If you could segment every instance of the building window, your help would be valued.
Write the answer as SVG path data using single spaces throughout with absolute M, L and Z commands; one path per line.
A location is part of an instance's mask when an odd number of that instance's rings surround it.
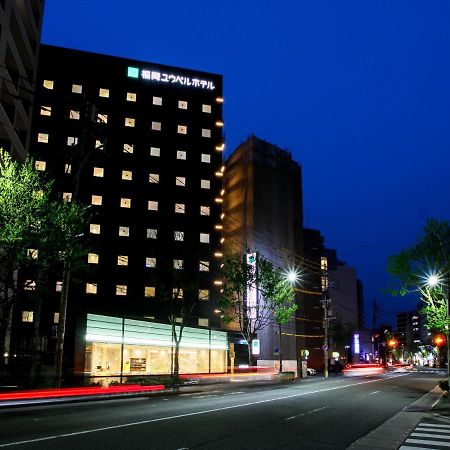
M 103 143 L 103 142 L 99 140 L 95 140 L 95 149 L 102 149 L 104 144 Z
M 129 237 L 129 227 L 127 226 L 119 226 L 119 230 L 118 235 L 121 236 L 125 237 Z
M 203 243 L 209 243 L 210 241 L 210 235 L 207 233 L 200 233 L 200 242 Z
M 34 318 L 34 314 L 33 311 L 22 311 L 22 322 L 27 322 L 32 323 Z
M 186 152 L 184 151 L 177 151 L 176 155 L 177 159 L 184 160 L 186 160 Z
M 116 295 L 119 296 L 126 296 L 127 294 L 127 285 L 116 285 Z
M 211 162 L 211 158 L 210 154 L 201 154 L 201 162 L 204 163 L 209 163 Z
M 82 85 L 74 84 L 72 84 L 72 93 L 74 93 L 81 94 L 82 92 Z
M 120 266 L 128 266 L 128 256 L 123 255 L 119 255 L 117 258 L 117 265 Z
M 188 108 L 188 102 L 186 101 L 180 101 L 182 100 L 178 101 L 178 108 L 181 109 L 187 110 Z
M 69 113 L 69 118 L 73 120 L 80 120 L 80 111 L 74 110 L 70 110 Z
M 148 201 L 148 210 L 157 211 L 158 209 L 158 201 Z
M 149 176 L 149 183 L 159 183 L 160 176 L 159 175 L 159 174 L 150 173 Z
M 41 106 L 40 109 L 40 115 L 45 116 L 51 116 L 51 109 L 53 109 L 49 106 Z
M 199 300 L 205 300 L 203 301 L 209 300 L 209 290 L 207 289 L 200 289 L 199 292 Z
M 96 167 L 94 167 L 93 170 L 93 176 L 96 177 L 104 177 L 104 168 Z
M 152 130 L 161 131 L 161 122 L 157 122 L 153 121 L 152 120 L 151 127 Z
M 154 96 L 153 99 L 153 105 L 161 106 L 162 104 L 162 99 L 163 98 Z
M 67 174 L 71 174 L 71 170 L 72 168 L 71 164 L 67 163 L 64 166 L 64 173 Z
M 127 198 L 121 198 L 120 201 L 120 207 L 123 208 L 131 208 L 131 199 Z
M 46 169 L 46 161 L 36 160 L 35 163 L 35 169 L 39 171 L 45 171 Z
M 178 270 L 182 270 L 183 269 L 184 261 L 185 260 L 179 259 L 174 259 L 173 262 L 173 268 Z
M 146 234 L 148 239 L 157 239 L 157 229 L 154 229 L 148 228 Z
M 38 136 L 37 141 L 40 143 L 48 143 L 49 141 L 49 134 L 45 133 L 38 133 Z
M 135 120 L 134 118 L 130 118 L 126 117 L 125 120 L 125 127 L 135 127 Z
M 99 260 L 99 255 L 94 253 L 88 253 L 88 263 L 93 264 L 98 264 Z
M 101 206 L 102 204 L 102 196 L 100 195 L 92 195 L 91 198 L 91 204 L 94 205 Z
M 29 248 L 31 249 L 27 249 L 27 257 L 33 260 L 37 260 L 38 258 L 38 251 L 37 249 L 33 249 Z
M 211 105 L 207 104 L 203 104 L 202 107 L 202 112 L 205 113 L 211 113 Z
M 156 266 L 156 258 L 154 257 L 146 257 L 146 267 L 149 268 L 155 268 Z
M 209 327 L 209 319 L 205 318 L 199 318 L 198 321 L 198 325 L 204 327 Z
M 97 283 L 86 283 L 86 293 L 89 294 L 97 294 Z
M 151 147 L 150 151 L 150 155 L 152 156 L 159 157 L 160 155 L 160 148 L 155 147 Z
M 186 178 L 184 177 L 176 177 L 176 186 L 186 186 Z
M 209 129 L 202 129 L 202 137 L 210 138 L 211 136 L 211 130 Z
M 209 271 L 209 261 L 199 261 L 199 271 Z
M 175 205 L 175 213 L 177 213 L 184 214 L 185 212 L 185 204 L 181 204 L 177 203 Z
M 78 144 L 78 137 L 69 136 L 68 138 L 67 136 L 67 145 L 70 146 L 74 146 Z
M 177 128 L 177 133 L 180 134 L 187 134 L 187 126 L 182 125 L 178 125 Z
M 155 287 L 151 286 L 145 286 L 144 292 L 144 296 L 147 297 L 155 297 L 156 293 L 156 291 Z
M 122 170 L 122 180 L 132 181 L 132 171 L 124 170 Z
M 99 224 L 90 224 L 90 233 L 93 234 L 100 234 L 101 230 L 101 225 Z
M 183 289 L 181 288 L 173 288 L 172 291 L 172 297 L 175 299 L 183 299 Z
M 201 179 L 201 188 L 204 189 L 210 189 L 210 180 L 207 180 Z
M 211 215 L 210 214 L 210 207 L 208 206 L 200 206 L 200 215 L 207 216 Z
M 100 88 L 99 91 L 99 97 L 109 98 L 109 89 L 104 88 Z
M 135 93 L 127 92 L 126 96 L 126 100 L 130 102 L 136 102 L 137 94 Z
M 135 145 L 131 144 L 124 143 L 123 146 L 123 153 L 127 153 L 132 154 L 134 150 L 134 146 Z
M 174 240 L 177 241 L 184 241 L 184 232 L 182 231 L 174 231 Z
M 36 287 L 36 282 L 32 280 L 26 280 L 24 283 L 24 290 L 29 291 L 35 291 Z
M 54 81 L 52 80 L 43 80 L 43 87 L 46 89 L 53 90 L 54 88 Z
M 59 322 L 59 312 L 54 312 L 53 317 L 53 322 L 54 324 L 58 324 Z
M 99 123 L 106 124 L 108 121 L 108 115 L 104 113 L 98 113 L 96 118 L 96 122 Z
M 63 285 L 62 281 L 58 281 L 56 282 L 55 291 L 57 292 L 61 292 L 62 290 L 62 283 Z
M 70 203 L 72 200 L 72 193 L 67 192 L 63 192 L 62 195 L 62 200 L 65 202 Z

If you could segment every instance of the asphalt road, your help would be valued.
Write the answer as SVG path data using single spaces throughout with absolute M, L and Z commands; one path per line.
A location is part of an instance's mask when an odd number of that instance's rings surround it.
M 344 377 L 324 379 L 319 378 L 273 386 L 252 386 L 241 382 L 210 387 L 208 391 L 139 399 L 119 400 L 0 410 L 0 448 L 27 449 L 131 449 L 216 449 L 300 449 L 305 450 L 344 449 L 425 394 L 437 384 L 438 377 L 431 374 L 392 373 L 376 376 L 348 378 Z

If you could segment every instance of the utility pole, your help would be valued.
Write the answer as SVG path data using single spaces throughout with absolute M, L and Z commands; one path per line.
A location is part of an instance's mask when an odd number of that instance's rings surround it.
M 331 319 L 331 299 L 328 298 L 328 289 L 329 285 L 328 272 L 328 265 L 326 257 L 321 257 L 321 280 L 322 292 L 323 298 L 321 302 L 322 304 L 324 314 L 323 318 L 324 336 L 324 343 L 322 348 L 324 353 L 324 378 L 328 378 L 329 372 L 328 362 L 329 358 L 329 322 Z

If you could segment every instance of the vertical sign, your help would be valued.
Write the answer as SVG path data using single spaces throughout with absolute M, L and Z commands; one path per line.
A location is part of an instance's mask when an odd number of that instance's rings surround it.
M 247 287 L 247 295 L 246 299 L 247 303 L 247 315 L 249 319 L 256 319 L 257 294 L 256 287 L 253 285 Z M 253 278 L 256 270 L 256 253 L 250 253 L 246 255 L 247 263 L 249 267 L 250 276 Z
M 252 342 L 252 355 L 260 355 L 260 340 L 258 339 L 254 339 Z
M 359 334 L 355 333 L 353 337 L 354 345 L 354 354 L 359 354 L 360 352 L 360 338 Z

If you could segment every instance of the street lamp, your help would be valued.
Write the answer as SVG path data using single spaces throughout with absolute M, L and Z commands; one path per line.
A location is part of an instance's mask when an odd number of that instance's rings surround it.
M 298 269 L 296 268 L 289 268 L 285 273 L 286 280 L 293 285 L 294 285 L 298 282 L 300 277 L 300 273 Z

